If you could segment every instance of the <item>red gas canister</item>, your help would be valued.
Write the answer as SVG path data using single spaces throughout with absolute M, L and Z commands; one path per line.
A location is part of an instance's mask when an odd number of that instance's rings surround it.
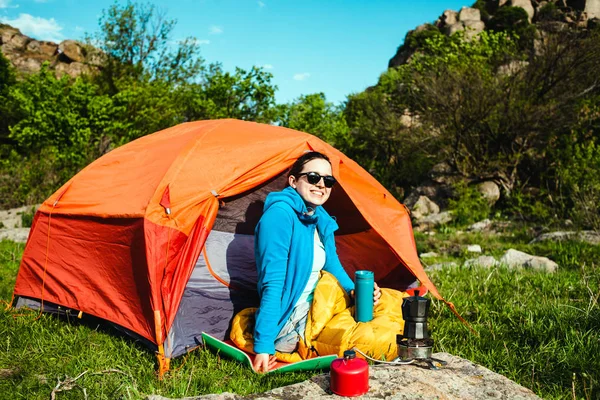
M 330 368 L 330 390 L 337 395 L 350 397 L 363 395 L 368 392 L 369 386 L 369 370 L 368 363 L 364 360 L 356 357 L 355 351 L 347 349 L 344 353 L 344 358 L 338 358 L 333 361 Z

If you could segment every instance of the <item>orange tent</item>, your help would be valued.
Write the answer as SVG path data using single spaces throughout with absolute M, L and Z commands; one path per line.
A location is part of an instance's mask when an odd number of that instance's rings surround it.
M 198 344 L 199 330 L 224 338 L 238 298 L 251 302 L 253 269 L 252 232 L 262 209 L 261 202 L 269 191 L 283 189 L 286 171 L 300 155 L 309 150 L 321 151 L 331 158 L 334 176 L 340 181 L 325 206 L 330 214 L 336 216 L 340 228 L 335 237 L 341 261 L 351 277 L 356 269 L 372 269 L 380 286 L 404 289 L 416 279 L 439 300 L 440 295 L 423 270 L 417 254 L 408 212 L 386 189 L 356 163 L 331 146 L 312 135 L 280 127 L 235 120 L 213 120 L 186 123 L 143 137 L 114 150 L 90 164 L 46 200 L 36 214 L 20 267 L 14 291 L 18 304 L 58 311 L 67 309 L 105 319 L 157 349 L 162 372 L 168 369 L 169 359 Z

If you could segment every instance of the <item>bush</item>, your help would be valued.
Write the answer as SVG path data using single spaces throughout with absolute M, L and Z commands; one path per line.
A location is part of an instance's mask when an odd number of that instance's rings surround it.
M 518 39 L 520 49 L 530 49 L 533 44 L 534 35 L 536 30 L 535 25 L 530 24 L 528 13 L 521 7 L 506 6 L 499 8 L 489 23 L 489 28 L 494 31 L 499 32 L 506 32 Z
M 561 167 L 558 174 L 564 186 L 566 192 L 570 194 L 573 205 L 569 213 L 573 219 L 585 228 L 590 228 L 600 232 L 600 147 L 593 141 L 573 146 L 571 159 Z
M 482 220 L 488 217 L 491 211 L 491 207 L 487 200 L 483 197 L 476 187 L 470 186 L 464 182 L 460 182 L 454 186 L 456 197 L 449 200 L 449 209 L 453 211 L 454 219 L 454 223 L 459 226 L 466 225 Z
M 537 16 L 539 21 L 553 21 L 559 18 L 561 13 L 557 6 L 553 3 L 549 2 L 540 8 Z

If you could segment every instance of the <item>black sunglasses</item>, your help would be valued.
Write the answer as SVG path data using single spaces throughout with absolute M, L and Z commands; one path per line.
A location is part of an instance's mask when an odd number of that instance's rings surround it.
M 323 176 L 316 172 L 307 172 L 298 174 L 298 178 L 299 178 L 305 174 L 307 178 L 307 182 L 313 185 L 315 185 L 320 182 L 321 179 L 323 179 L 324 185 L 327 188 L 332 188 L 337 181 L 336 180 L 333 176 L 327 175 L 328 176 Z

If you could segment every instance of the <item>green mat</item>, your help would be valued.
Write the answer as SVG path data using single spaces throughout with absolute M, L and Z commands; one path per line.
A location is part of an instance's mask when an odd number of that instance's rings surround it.
M 338 357 L 335 355 L 328 355 L 292 363 L 286 363 L 278 362 L 276 366 L 266 373 L 278 372 L 281 373 L 300 371 L 305 371 L 328 370 L 330 367 L 332 361 Z M 211 336 L 205 333 L 202 333 L 202 337 L 204 344 L 229 357 L 239 362 L 253 370 L 252 363 L 254 356 L 253 354 L 249 354 L 232 345 Z

